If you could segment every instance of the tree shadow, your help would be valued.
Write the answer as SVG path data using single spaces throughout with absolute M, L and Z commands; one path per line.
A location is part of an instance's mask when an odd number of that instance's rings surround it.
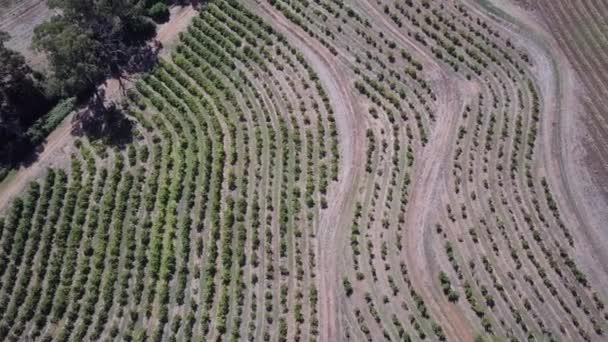
M 152 40 L 143 44 L 132 46 L 126 49 L 125 54 L 126 58 L 115 65 L 111 66 L 111 71 L 109 76 L 108 74 L 106 80 L 109 78 L 115 78 L 122 84 L 122 80 L 127 80 L 134 75 L 143 73 L 150 70 L 154 66 L 158 59 L 158 55 L 162 47 L 156 40 Z
M 86 137 L 92 142 L 100 142 L 110 147 L 115 147 L 122 149 L 131 143 L 134 138 L 133 128 L 135 124 L 125 115 L 121 106 L 111 101 L 107 101 L 105 97 L 105 92 L 101 88 L 92 98 L 86 108 L 77 110 L 70 124 L 71 126 L 70 134 L 77 137 Z M 47 136 L 43 141 L 33 146 L 27 141 L 23 141 L 23 152 L 19 159 L 15 160 L 11 163 L 0 163 L 0 168 L 12 168 L 29 167 L 39 161 L 39 157 L 44 151 L 49 142 Z
M 85 136 L 91 141 L 99 141 L 106 145 L 122 149 L 133 141 L 133 131 L 134 123 L 125 115 L 121 106 L 112 101 L 106 101 L 105 96 L 105 92 L 102 88 L 96 94 L 90 102 L 87 108 L 76 115 L 74 124 L 72 130 L 72 134 L 76 136 Z
M 44 145 L 47 141 L 43 144 L 39 144 L 33 148 L 30 152 L 25 154 L 23 158 L 15 165 L 18 167 L 28 167 L 32 165 L 36 162 L 38 161 L 39 156 L 44 150 Z

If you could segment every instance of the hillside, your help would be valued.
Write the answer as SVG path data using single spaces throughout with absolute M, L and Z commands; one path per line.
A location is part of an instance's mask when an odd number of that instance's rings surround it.
M 604 72 L 606 6 L 600 1 L 396 0 L 211 0 L 193 8 L 175 9 L 156 37 L 165 46 L 152 70 L 132 77 L 124 94 L 113 79 L 103 85 L 113 99 L 120 100 L 128 122 L 125 142 L 113 145 L 92 140 L 73 129 L 79 115 L 68 118 L 49 138 L 38 160 L 16 172 L 0 190 L 0 340 L 73 341 L 109 340 L 122 341 L 419 341 L 605 341 L 608 327 L 608 220 L 604 152 L 606 125 L 602 110 L 607 86 Z M 0 28 L 19 24 L 2 16 Z

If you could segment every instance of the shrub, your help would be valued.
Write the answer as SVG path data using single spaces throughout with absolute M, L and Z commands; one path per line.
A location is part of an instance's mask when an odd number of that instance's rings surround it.
M 45 137 L 56 128 L 59 124 L 74 108 L 76 100 L 75 98 L 69 98 L 59 103 L 46 115 L 37 120 L 28 130 L 26 134 L 32 145 L 36 145 L 42 142 Z
M 353 293 L 353 289 L 351 284 L 349 280 L 345 277 L 343 280 L 343 285 L 347 296 L 350 297 Z
M 166 4 L 162 2 L 158 2 L 153 5 L 152 5 L 148 11 L 148 16 L 157 22 L 164 22 L 168 20 L 170 15 L 169 10 Z

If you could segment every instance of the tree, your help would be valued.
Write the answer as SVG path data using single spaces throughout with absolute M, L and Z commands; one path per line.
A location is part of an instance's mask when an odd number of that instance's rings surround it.
M 26 78 L 30 71 L 22 55 L 7 48 L 5 44 L 10 38 L 7 33 L 0 31 L 0 141 L 9 142 L 8 144 L 4 144 L 0 149 L 0 159 L 5 160 L 9 159 L 13 152 L 15 145 L 10 143 L 16 140 L 21 135 L 22 131 L 15 108 L 14 101 L 15 96 L 22 82 Z
M 350 297 L 353 293 L 353 289 L 352 285 L 348 279 L 349 278 L 344 277 L 343 280 L 343 285 L 347 296 Z
M 55 16 L 48 22 L 43 23 L 35 29 L 33 41 L 35 49 L 46 52 L 53 70 L 53 77 L 50 85 L 53 92 L 63 95 L 74 94 L 80 89 L 89 89 L 98 83 L 107 73 L 108 64 L 106 63 L 104 49 L 102 42 L 95 38 L 91 30 L 70 22 L 67 18 L 60 16 Z
M 25 62 L 24 57 L 19 53 L 9 49 L 4 44 L 9 40 L 10 36 L 6 32 L 0 31 L 0 88 L 3 92 L 6 90 L 11 89 L 17 86 L 30 74 L 31 70 Z
M 34 30 L 33 45 L 36 50 L 46 52 L 48 56 L 53 74 L 49 84 L 51 90 L 58 94 L 65 95 L 79 94 L 84 90 L 91 90 L 108 77 L 122 77 L 124 72 L 138 71 L 151 65 L 153 61 L 153 50 L 145 43 L 154 31 L 154 24 L 143 15 L 144 11 L 138 0 L 49 0 L 49 7 L 61 10 L 61 14 L 55 16 Z
M 163 22 L 167 20 L 168 20 L 169 16 L 170 15 L 169 10 L 166 4 L 162 2 L 157 2 L 149 9 L 148 14 L 151 18 L 158 22 Z
M 26 129 L 37 117 L 40 112 L 39 108 L 46 109 L 46 99 L 36 86 L 32 76 L 32 71 L 21 54 L 6 47 L 5 43 L 11 38 L 7 33 L 0 31 L 0 142 L 0 164 L 12 163 L 17 155 L 23 151 L 25 139 L 24 134 Z

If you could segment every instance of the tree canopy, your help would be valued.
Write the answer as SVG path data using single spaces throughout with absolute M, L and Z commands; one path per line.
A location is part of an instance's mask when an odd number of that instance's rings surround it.
M 19 53 L 7 48 L 5 44 L 10 38 L 8 34 L 0 31 L 0 141 L 4 142 L 0 145 L 0 160 L 9 160 L 16 153 L 15 149 L 22 133 L 21 124 L 22 119 L 17 108 L 20 101 L 23 97 L 27 83 L 31 70 L 26 63 L 24 57 Z
M 49 81 L 50 89 L 59 95 L 72 95 L 94 87 L 107 77 L 120 76 L 123 71 L 136 68 L 152 54 L 150 47 L 144 43 L 154 32 L 154 25 L 144 14 L 144 9 L 138 0 L 49 0 L 49 7 L 61 9 L 61 14 L 55 16 L 35 29 L 33 43 L 35 49 L 46 52 L 52 69 L 52 76 Z
M 30 69 L 26 63 L 24 57 L 19 53 L 9 49 L 4 45 L 10 38 L 7 33 L 0 31 L 0 88 L 2 92 L 0 96 L 4 95 L 3 93 L 7 90 L 13 89 L 15 87 L 30 73 Z
M 32 71 L 21 54 L 8 48 L 5 44 L 10 38 L 7 33 L 0 31 L 0 143 L 0 164 L 13 161 L 22 149 L 25 141 L 24 133 L 27 126 L 37 118 L 37 113 L 48 110 L 46 106 L 48 102 L 37 87 L 32 77 Z

